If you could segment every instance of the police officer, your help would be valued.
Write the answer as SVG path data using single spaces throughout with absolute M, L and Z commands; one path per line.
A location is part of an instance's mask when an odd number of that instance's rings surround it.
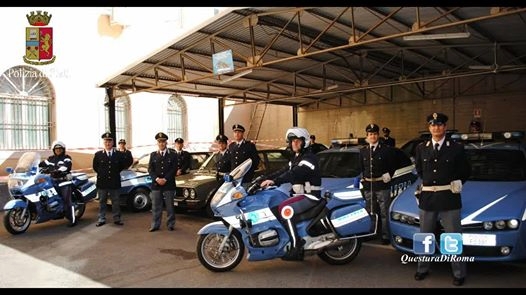
M 176 153 L 167 148 L 167 143 L 168 137 L 164 132 L 159 132 L 154 136 L 157 142 L 158 150 L 151 153 L 148 168 L 148 172 L 152 180 L 152 189 L 151 193 L 152 203 L 152 220 L 149 232 L 159 231 L 162 219 L 163 199 L 167 214 L 167 230 L 174 231 L 175 221 L 174 199 L 176 186 L 175 178 L 178 165 Z
M 287 254 L 281 258 L 285 260 L 303 260 L 303 246 L 305 242 L 298 234 L 296 228 L 296 218 L 302 210 L 305 211 L 315 206 L 321 199 L 321 174 L 319 169 L 318 158 L 309 148 L 310 142 L 310 137 L 308 131 L 303 128 L 295 127 L 287 130 L 286 134 L 286 138 L 288 145 L 294 154 L 288 166 L 273 175 L 279 174 L 275 178 L 265 180 L 259 185 L 264 188 L 273 185 L 278 186 L 285 183 L 292 183 L 293 194 L 303 194 L 288 199 L 282 202 L 279 206 L 279 213 L 283 219 L 282 221 L 291 238 L 291 248 Z M 293 210 L 289 210 L 290 206 Z
M 222 176 L 225 174 L 230 172 L 232 166 L 230 160 L 230 154 L 227 148 L 228 141 L 228 137 L 222 134 L 218 134 L 215 139 L 218 146 L 218 151 L 214 154 L 215 160 L 216 165 L 217 177 L 218 182 L 222 183 Z
M 133 159 L 126 156 L 125 153 L 118 152 L 114 147 L 114 136 L 109 132 L 105 132 L 101 137 L 103 140 L 104 149 L 97 151 L 94 156 L 92 166 L 97 175 L 97 180 L 96 184 L 98 192 L 99 202 L 99 208 L 98 221 L 96 224 L 97 227 L 103 226 L 106 222 L 107 199 L 109 194 L 112 204 L 112 212 L 114 224 L 119 225 L 123 225 L 121 218 L 120 202 L 119 198 L 120 194 L 121 184 L 120 172 L 132 165 Z
M 175 139 L 174 144 L 175 152 L 177 159 L 177 165 L 176 176 L 177 176 L 190 173 L 191 162 L 192 158 L 189 152 L 184 150 L 183 151 L 184 140 L 180 137 L 179 137 Z
M 120 152 L 124 153 L 126 158 L 128 162 L 129 160 L 132 164 L 133 162 L 133 156 L 131 152 L 126 146 L 126 140 L 124 139 L 120 139 L 118 143 L 117 151 Z
M 248 183 L 253 179 L 254 172 L 257 168 L 259 164 L 260 160 L 255 144 L 245 139 L 244 136 L 245 129 L 242 125 L 238 124 L 234 124 L 232 128 L 233 132 L 233 140 L 228 147 L 230 155 L 231 161 L 231 171 L 249 158 L 252 159 L 252 165 L 250 170 L 248 171 L 243 179 L 243 183 Z
M 392 137 L 390 137 L 390 132 L 391 132 L 389 128 L 385 127 L 383 127 L 382 129 L 383 135 L 383 139 L 382 137 L 381 142 L 385 145 L 393 147 L 395 147 L 395 139 Z
M 419 204 L 420 233 L 436 233 L 435 228 L 439 219 L 446 233 L 462 233 L 460 211 L 462 206 L 461 197 L 462 184 L 466 181 L 470 174 L 470 168 L 462 145 L 446 138 L 447 121 L 448 117 L 441 113 L 433 113 L 427 117 L 428 126 L 432 139 L 421 143 L 416 148 L 415 166 L 418 174 L 423 183 L 415 193 Z M 466 277 L 466 264 L 462 262 L 452 262 L 453 284 L 457 286 L 463 285 Z M 419 261 L 414 280 L 424 280 L 428 274 L 431 263 Z
M 72 166 L 72 158 L 66 154 L 66 145 L 61 141 L 56 141 L 52 142 L 52 147 L 53 155 L 49 156 L 47 159 L 39 163 L 39 167 L 52 167 L 55 169 L 62 167 L 65 170 L 61 171 L 65 174 L 69 174 L 71 170 Z M 68 227 L 76 226 L 75 212 L 74 208 L 72 204 L 72 186 L 71 182 L 61 182 L 57 185 L 59 186 L 60 194 L 63 199 L 65 206 L 65 215 L 69 222 Z
M 365 127 L 366 135 L 366 139 L 368 144 L 360 149 L 360 167 L 362 174 L 362 179 L 364 195 L 366 202 L 366 208 L 370 213 L 375 212 L 374 207 L 377 203 L 380 210 L 381 225 L 382 229 L 381 238 L 382 244 L 389 244 L 389 234 L 387 226 L 388 211 L 390 203 L 391 179 L 396 169 L 396 155 L 394 149 L 391 147 L 379 142 L 379 126 L 375 124 L 370 124 Z
M 324 150 L 327 150 L 327 147 L 324 145 L 320 143 L 315 142 L 316 138 L 315 135 L 310 135 L 310 145 L 311 151 L 315 154 Z

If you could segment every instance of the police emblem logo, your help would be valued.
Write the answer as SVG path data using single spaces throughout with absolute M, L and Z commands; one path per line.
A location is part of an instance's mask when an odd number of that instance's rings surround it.
M 26 27 L 26 54 L 23 58 L 25 63 L 35 65 L 45 65 L 53 63 L 57 57 L 53 55 L 53 27 L 47 27 L 51 19 L 52 15 L 47 12 L 37 11 L 33 11 L 25 16 L 32 27 Z
M 433 113 L 432 116 L 434 120 L 437 120 L 438 116 L 438 114 L 437 113 Z

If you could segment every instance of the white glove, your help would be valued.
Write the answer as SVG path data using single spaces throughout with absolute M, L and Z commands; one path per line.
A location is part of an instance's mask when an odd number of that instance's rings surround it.
M 391 181 L 391 177 L 389 173 L 385 172 L 387 173 L 385 173 L 382 175 L 382 179 L 384 183 L 387 183 Z
M 451 187 L 451 191 L 454 193 L 460 193 L 462 189 L 462 184 L 461 180 L 455 180 L 450 183 Z
M 67 167 L 63 166 L 62 166 L 57 169 L 62 172 L 63 172 L 67 171 Z

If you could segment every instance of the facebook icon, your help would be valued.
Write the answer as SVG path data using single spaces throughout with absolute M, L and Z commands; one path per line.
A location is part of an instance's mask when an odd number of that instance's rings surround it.
M 430 233 L 415 233 L 413 236 L 413 250 L 415 254 L 426 255 L 433 255 L 435 252 L 435 239 L 434 234 Z

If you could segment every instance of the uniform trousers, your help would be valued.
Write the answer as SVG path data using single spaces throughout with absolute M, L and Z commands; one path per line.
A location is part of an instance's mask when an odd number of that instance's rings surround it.
M 152 219 L 151 228 L 159 229 L 161 224 L 162 218 L 163 205 L 163 201 L 166 208 L 167 216 L 167 227 L 169 228 L 175 226 L 175 215 L 174 202 L 175 190 L 152 190 L 150 194 L 152 199 Z
M 380 208 L 380 213 L 382 233 L 382 239 L 389 239 L 390 237 L 388 229 L 388 225 L 387 221 L 390 202 L 390 196 L 391 192 L 390 188 L 385 190 L 380 190 L 376 191 L 366 190 L 364 191 L 364 195 L 366 202 L 366 210 L 370 212 L 374 212 L 372 210 L 374 202 L 378 202 L 379 210 Z
M 441 211 L 426 211 L 421 209 L 419 210 L 420 226 L 420 233 L 434 233 L 437 225 L 437 220 L 441 218 L 441 223 L 446 233 L 461 233 L 461 228 L 460 209 Z M 453 276 L 457 278 L 464 278 L 466 275 L 466 262 L 451 262 Z M 419 260 L 417 268 L 417 273 L 424 273 L 429 271 L 430 267 L 430 262 L 420 262 Z M 439 240 L 439 237 L 435 237 L 436 240 Z
M 120 188 L 114 189 L 104 189 L 98 188 L 99 203 L 99 207 L 98 222 L 106 222 L 107 201 L 108 195 L 110 196 L 112 207 L 111 205 L 113 220 L 114 222 L 121 221 L 120 199 L 119 194 L 120 196 Z

